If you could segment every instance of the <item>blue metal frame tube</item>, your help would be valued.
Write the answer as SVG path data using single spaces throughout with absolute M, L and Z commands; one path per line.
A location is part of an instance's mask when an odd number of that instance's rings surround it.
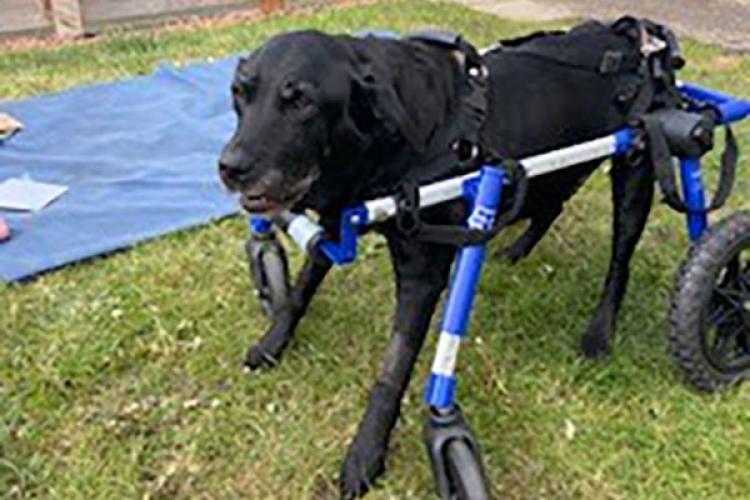
M 680 91 L 687 96 L 694 99 L 710 103 L 716 106 L 721 115 L 721 123 L 730 123 L 738 121 L 750 116 L 750 101 L 741 99 L 721 92 L 716 90 L 698 86 L 693 84 L 683 83 L 680 87 Z
M 258 215 L 250 215 L 249 218 L 249 225 L 251 234 L 262 235 L 266 235 L 272 231 L 273 224 L 270 218 Z
M 459 253 L 446 307 L 438 347 L 432 368 L 432 372 L 426 388 L 425 399 L 429 406 L 440 408 L 449 408 L 453 403 L 456 385 L 455 366 L 461 339 L 465 335 L 486 251 L 485 245 L 476 245 L 463 248 Z M 495 167 L 485 166 L 482 170 L 473 209 L 468 221 L 468 227 L 485 230 L 492 226 L 497 208 L 500 203 L 502 186 L 505 178 L 504 171 Z
M 695 157 L 680 158 L 681 181 L 684 200 L 688 210 L 687 216 L 687 224 L 689 236 L 693 242 L 699 239 L 707 227 L 707 217 L 705 195 L 704 188 L 701 176 L 700 163 L 700 159 Z

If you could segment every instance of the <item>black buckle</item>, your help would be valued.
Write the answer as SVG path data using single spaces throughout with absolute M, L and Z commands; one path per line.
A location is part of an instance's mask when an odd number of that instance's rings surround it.
M 623 58 L 623 54 L 619 51 L 607 50 L 604 54 L 601 61 L 599 68 L 599 72 L 602 74 L 606 74 L 619 71 L 622 63 Z
M 419 212 L 419 188 L 418 184 L 412 181 L 406 181 L 399 186 L 394 197 L 396 201 L 396 225 L 399 231 L 407 237 L 412 238 L 416 237 L 420 229 L 421 223 Z

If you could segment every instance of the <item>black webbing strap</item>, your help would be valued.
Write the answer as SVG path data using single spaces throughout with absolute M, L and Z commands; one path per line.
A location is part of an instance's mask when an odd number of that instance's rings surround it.
M 642 120 L 647 136 L 650 159 L 655 170 L 655 174 L 663 196 L 663 201 L 673 209 L 681 213 L 687 213 L 688 209 L 684 201 L 678 192 L 671 152 L 665 135 L 658 120 L 649 116 L 644 116 Z M 725 146 L 721 156 L 720 173 L 718 185 L 711 203 L 705 208 L 706 212 L 715 210 L 723 206 L 731 192 L 734 184 L 736 168 L 739 153 L 735 138 L 731 128 L 727 125 L 725 129 Z
M 671 153 L 665 136 L 657 119 L 649 116 L 643 116 L 642 121 L 647 135 L 648 145 L 648 151 L 663 198 L 662 201 L 674 210 L 683 213 L 687 212 L 687 208 L 682 199 L 678 193 Z
M 669 29 L 646 20 L 626 16 L 614 23 L 613 28 L 616 32 L 626 35 L 640 46 L 640 62 L 638 68 L 638 75 L 640 79 L 638 91 L 630 106 L 627 116 L 628 123 L 637 121 L 654 106 L 655 101 L 659 101 L 659 105 L 678 106 L 682 103 L 683 99 L 675 84 L 674 71 L 684 65 L 677 39 Z M 644 46 L 654 36 L 666 44 L 664 49 L 653 52 L 643 52 Z
M 419 241 L 459 247 L 483 244 L 489 241 L 518 216 L 522 208 L 527 190 L 528 180 L 525 169 L 519 163 L 506 161 L 502 163 L 515 187 L 512 194 L 513 201 L 509 210 L 503 212 L 496 218 L 492 227 L 487 230 L 482 230 L 454 225 L 428 224 L 422 221 L 419 214 L 419 186 L 413 181 L 404 182 L 395 196 L 397 205 L 396 222 L 397 228 L 408 237 Z
M 737 144 L 731 127 L 727 125 L 725 128 L 725 147 L 721 157 L 721 164 L 720 177 L 716 192 L 713 199 L 707 210 L 712 211 L 719 208 L 724 204 L 731 193 L 735 181 L 736 167 L 738 162 L 739 152 Z
M 639 69 L 639 73 L 641 80 L 637 93 L 630 106 L 627 117 L 628 123 L 635 121 L 645 114 L 652 105 L 655 95 L 655 89 L 650 72 L 648 60 L 644 58 L 641 62 Z

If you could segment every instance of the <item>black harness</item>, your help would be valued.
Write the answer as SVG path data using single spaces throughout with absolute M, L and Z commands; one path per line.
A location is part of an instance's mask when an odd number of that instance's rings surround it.
M 714 106 L 692 101 L 678 92 L 673 72 L 682 68 L 685 64 L 675 35 L 669 28 L 640 19 L 625 17 L 615 23 L 612 28 L 639 41 L 643 55 L 639 71 L 643 83 L 629 113 L 629 122 L 640 127 L 646 140 L 647 153 L 655 170 L 656 178 L 663 196 L 663 202 L 678 212 L 687 213 L 688 209 L 678 190 L 675 177 L 673 157 L 700 157 L 713 148 L 714 130 L 721 115 Z M 733 188 L 739 152 L 731 127 L 725 124 L 725 145 L 721 157 L 719 181 L 712 200 L 704 210 L 708 212 L 718 209 L 726 202 Z M 661 42 L 663 47 L 652 47 Z
M 420 219 L 419 183 L 412 179 L 406 179 L 398 185 L 395 195 L 397 210 L 395 222 L 398 230 L 408 237 L 422 241 L 461 247 L 485 243 L 496 235 L 520 213 L 527 188 L 527 176 L 522 166 L 514 161 L 501 158 L 481 145 L 480 132 L 488 113 L 488 90 L 489 72 L 476 48 L 457 34 L 444 31 L 424 31 L 410 35 L 408 39 L 444 48 L 453 52 L 461 66 L 464 78 L 458 95 L 463 109 L 458 118 L 457 128 L 461 134 L 449 145 L 463 171 L 470 167 L 477 168 L 482 164 L 494 164 L 503 166 L 513 187 L 511 208 L 495 219 L 494 225 L 489 230 L 479 230 L 453 225 L 428 224 Z
M 445 31 L 430 30 L 413 33 L 407 39 L 447 49 L 453 53 L 460 65 L 464 77 L 460 88 L 458 98 L 462 106 L 461 111 L 455 119 L 459 122 L 455 124 L 461 135 L 451 143 L 451 148 L 461 163 L 466 163 L 475 159 L 479 154 L 479 133 L 485 121 L 488 110 L 487 88 L 489 76 L 489 72 L 481 56 L 474 46 L 467 42 L 457 34 Z
M 685 65 L 676 38 L 670 29 L 650 22 L 626 16 L 611 25 L 612 30 L 630 37 L 640 47 L 640 51 L 626 53 L 616 50 L 608 50 L 601 54 L 589 47 L 574 55 L 549 51 L 542 46 L 525 47 L 525 42 L 551 33 L 537 33 L 526 37 L 500 43 L 494 50 L 510 50 L 522 56 L 542 59 L 565 66 L 606 75 L 624 72 L 638 73 L 640 82 L 637 88 L 627 90 L 616 96 L 617 104 L 628 105 L 627 122 L 641 131 L 641 150 L 634 153 L 648 154 L 666 204 L 679 212 L 687 212 L 688 208 L 678 191 L 674 171 L 673 156 L 701 156 L 713 147 L 713 131 L 720 116 L 716 108 L 689 100 L 678 92 L 673 72 Z M 502 158 L 481 144 L 480 131 L 487 115 L 489 72 L 476 48 L 454 33 L 442 31 L 424 31 L 412 35 L 407 38 L 453 51 L 462 65 L 465 78 L 459 96 L 465 108 L 458 118 L 460 135 L 451 145 L 460 165 L 478 168 L 482 163 L 499 165 L 505 168 L 512 188 L 510 208 L 502 212 L 489 230 L 478 230 L 460 226 L 427 224 L 420 219 L 419 184 L 413 180 L 402 180 L 395 195 L 397 204 L 396 223 L 398 229 L 408 237 L 423 241 L 460 247 L 486 243 L 517 217 L 522 208 L 528 185 L 528 176 L 520 163 Z M 725 147 L 721 157 L 721 168 L 719 182 L 713 198 L 706 211 L 716 210 L 724 204 L 733 187 L 738 156 L 738 149 L 731 128 L 726 126 Z

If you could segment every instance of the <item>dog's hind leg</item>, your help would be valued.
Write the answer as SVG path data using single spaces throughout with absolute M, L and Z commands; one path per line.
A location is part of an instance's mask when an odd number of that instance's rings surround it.
M 562 205 L 561 203 L 541 213 L 532 215 L 529 227 L 512 243 L 507 248 L 503 250 L 503 254 L 512 264 L 527 256 L 546 233 L 562 211 Z
M 278 362 L 286 347 L 293 336 L 297 325 L 304 314 L 317 289 L 331 268 L 330 262 L 326 260 L 321 261 L 309 258 L 305 262 L 291 291 L 291 298 L 289 306 L 276 313 L 270 328 L 264 336 L 248 350 L 245 359 L 245 366 L 251 370 L 273 366 Z
M 536 245 L 542 238 L 562 212 L 564 203 L 577 192 L 591 174 L 603 161 L 597 160 L 582 163 L 570 169 L 561 171 L 531 179 L 529 190 L 521 215 L 530 219 L 530 225 L 516 240 L 503 251 L 504 256 L 514 263 L 530 254 Z
M 401 400 L 410 380 L 413 368 L 419 354 L 438 300 L 448 281 L 451 264 L 455 251 L 449 247 L 413 242 L 393 234 L 387 235 L 395 272 L 397 289 L 397 303 L 392 336 L 381 373 L 370 393 L 366 411 L 348 451 L 341 473 L 341 493 L 343 498 L 353 498 L 364 494 L 375 479 L 384 472 L 385 459 L 389 438 L 400 412 Z
M 597 357 L 608 352 L 613 331 L 617 312 L 626 289 L 629 276 L 629 263 L 645 226 L 651 208 L 654 191 L 654 175 L 652 166 L 647 163 L 630 164 L 622 160 L 613 160 L 614 166 L 611 173 L 613 205 L 613 236 L 611 260 L 602 295 L 587 330 L 581 340 L 581 351 L 588 357 Z

